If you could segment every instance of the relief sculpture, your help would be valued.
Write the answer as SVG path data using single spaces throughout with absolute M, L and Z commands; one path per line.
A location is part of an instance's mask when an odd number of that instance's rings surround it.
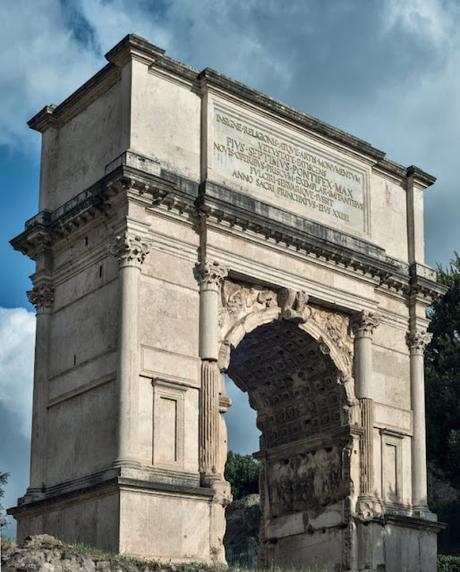
M 333 504 L 345 498 L 349 492 L 350 483 L 343 479 L 342 451 L 339 445 L 324 447 L 293 455 L 287 459 L 272 460 L 267 466 L 269 486 L 271 493 L 271 508 L 273 516 L 281 516 L 290 512 L 308 511 L 313 517 L 323 511 L 323 507 Z

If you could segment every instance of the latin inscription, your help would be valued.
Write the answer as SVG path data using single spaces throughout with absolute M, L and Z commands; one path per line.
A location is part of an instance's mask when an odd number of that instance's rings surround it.
M 213 145 L 214 165 L 222 175 L 235 181 L 240 188 L 255 192 L 260 196 L 283 207 L 297 205 L 296 211 L 301 211 L 310 217 L 315 213 L 320 213 L 321 217 L 334 226 L 338 223 L 350 226 L 361 231 L 365 231 L 365 171 L 360 170 L 349 164 L 333 157 L 310 144 L 304 144 L 263 127 L 219 109 L 214 110 L 214 138 Z

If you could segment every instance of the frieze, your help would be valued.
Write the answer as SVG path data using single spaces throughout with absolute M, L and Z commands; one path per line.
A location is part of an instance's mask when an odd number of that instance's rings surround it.
M 338 444 L 330 447 L 321 447 L 316 450 L 309 451 L 293 455 L 286 459 L 267 461 L 266 466 L 269 489 L 271 493 L 271 512 L 273 516 L 280 516 L 290 512 L 307 511 L 313 516 L 320 513 L 324 506 L 333 504 L 343 499 L 349 494 L 350 486 L 350 481 L 344 478 L 344 467 L 342 449 Z

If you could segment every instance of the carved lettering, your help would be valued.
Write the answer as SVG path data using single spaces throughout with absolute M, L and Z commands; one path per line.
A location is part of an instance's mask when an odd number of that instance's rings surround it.
M 297 139 L 286 137 L 280 133 L 274 133 L 266 127 L 258 127 L 255 121 L 233 116 L 227 111 L 216 108 L 214 118 L 215 122 L 213 152 L 216 169 L 224 176 L 235 181 L 238 185 L 261 194 L 264 198 L 299 204 L 307 211 L 319 213 L 332 224 L 342 223 L 362 231 L 366 231 L 365 216 L 366 173 L 348 162 L 334 157 L 306 142 L 299 143 Z

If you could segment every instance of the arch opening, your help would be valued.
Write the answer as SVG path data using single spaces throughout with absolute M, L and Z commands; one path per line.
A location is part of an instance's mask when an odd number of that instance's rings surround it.
M 255 455 L 261 464 L 260 482 L 261 516 L 259 564 L 266 566 L 275 565 L 289 566 L 307 562 L 317 565 L 321 563 L 321 548 L 327 535 L 340 546 L 347 521 L 344 508 L 351 492 L 349 453 L 352 447 L 351 424 L 351 404 L 343 380 L 343 375 L 328 352 L 326 346 L 306 332 L 298 320 L 277 320 L 257 326 L 244 335 L 236 347 L 232 348 L 226 373 L 240 389 L 248 394 L 250 406 L 257 412 L 256 424 L 261 433 L 259 451 Z M 342 561 L 342 552 L 338 550 L 337 563 Z M 305 549 L 310 552 L 311 558 L 305 556 Z M 326 557 L 330 564 L 330 553 Z

